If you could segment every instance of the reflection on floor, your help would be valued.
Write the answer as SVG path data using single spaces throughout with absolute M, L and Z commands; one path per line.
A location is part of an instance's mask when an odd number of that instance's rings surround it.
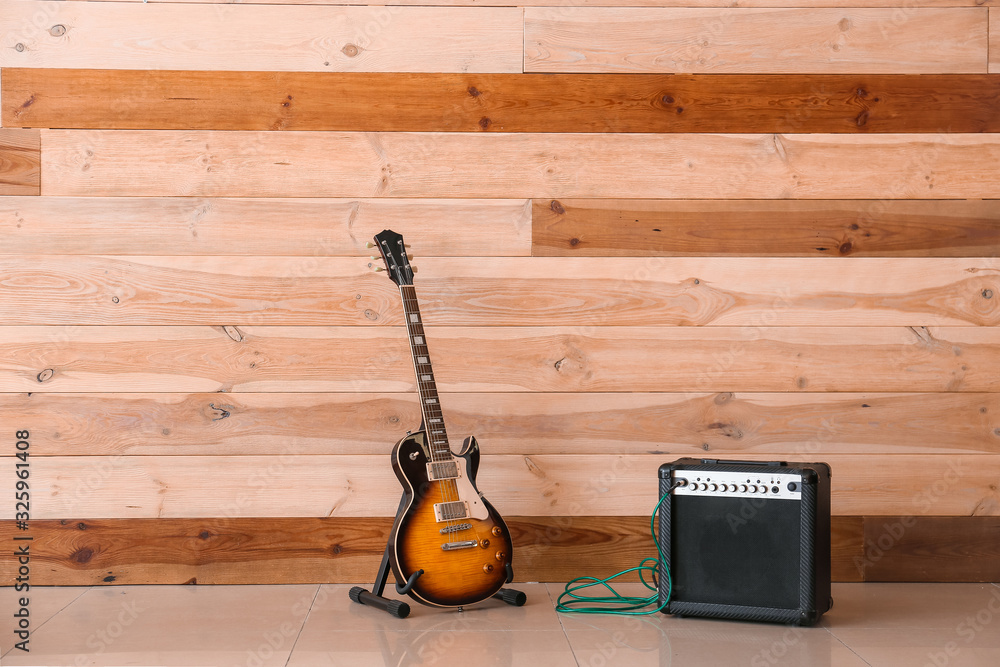
M 631 617 L 556 614 L 553 601 L 562 589 L 560 584 L 520 584 L 528 596 L 528 604 L 518 609 L 493 600 L 459 612 L 412 605 L 412 616 L 403 620 L 348 601 L 348 585 L 233 586 L 150 586 L 33 588 L 30 593 L 30 653 L 14 648 L 19 593 L 10 588 L 0 589 L 0 665 L 220 665 L 238 667 L 303 667 L 387 665 L 459 665 L 471 667 L 641 666 L 776 666 L 995 667 L 1000 664 L 1000 584 L 834 584 L 835 606 L 816 628 L 804 628 L 663 616 Z M 636 594 L 639 587 L 622 586 Z

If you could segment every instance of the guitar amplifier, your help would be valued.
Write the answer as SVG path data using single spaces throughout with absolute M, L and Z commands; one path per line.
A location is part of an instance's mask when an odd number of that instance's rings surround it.
M 751 462 L 684 458 L 659 467 L 659 496 L 667 495 L 659 509 L 658 537 L 671 578 L 659 577 L 659 603 L 664 603 L 671 585 L 669 604 L 661 611 L 671 614 L 812 626 L 830 606 L 830 469 L 826 463 Z

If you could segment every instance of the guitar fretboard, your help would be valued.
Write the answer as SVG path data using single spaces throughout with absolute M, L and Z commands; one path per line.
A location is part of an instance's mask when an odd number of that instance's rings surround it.
M 448 439 L 439 400 L 414 287 L 410 285 L 401 285 L 400 290 L 402 298 L 403 308 L 415 372 L 422 417 L 428 438 L 432 461 L 452 460 L 453 456 Z

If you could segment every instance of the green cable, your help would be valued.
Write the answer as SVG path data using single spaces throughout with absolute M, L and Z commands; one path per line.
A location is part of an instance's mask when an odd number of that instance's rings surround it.
M 657 550 L 658 558 L 644 558 L 639 565 L 602 579 L 585 576 L 575 578 L 567 583 L 555 606 L 556 611 L 566 613 L 630 615 L 649 615 L 662 611 L 670 601 L 672 590 L 672 582 L 655 529 L 655 517 L 662 504 L 674 489 L 673 485 L 660 499 L 653 511 L 650 522 L 650 530 Z M 609 582 L 632 572 L 638 572 L 640 581 L 646 587 L 655 593 L 647 597 L 624 596 L 615 591 Z M 644 577 L 647 572 L 652 574 L 654 582 L 657 570 L 667 579 L 667 594 L 663 603 L 650 610 L 642 609 L 658 603 L 658 589 Z M 594 586 L 603 586 L 613 595 L 603 596 L 580 595 L 576 592 Z M 581 606 L 598 604 L 606 606 Z

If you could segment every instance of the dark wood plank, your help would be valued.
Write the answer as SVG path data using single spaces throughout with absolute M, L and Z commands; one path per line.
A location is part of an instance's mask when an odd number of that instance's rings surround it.
M 391 524 L 391 518 L 325 518 L 87 519 L 31 521 L 33 585 L 228 584 L 356 583 L 373 581 Z M 565 581 L 584 574 L 603 576 L 637 565 L 645 557 L 656 556 L 647 517 L 564 516 L 560 517 L 506 517 L 515 542 L 514 568 L 516 581 Z M 833 517 L 833 569 L 835 581 L 856 581 L 850 559 L 861 539 L 861 517 Z M 7 583 L 15 576 L 16 560 L 0 560 L 0 582 Z M 0 521 L 0 539 L 10 545 L 15 528 L 12 520 Z
M 599 454 L 662 454 L 666 456 L 712 456 L 739 458 L 752 454 L 800 452 L 812 456 L 835 454 L 992 454 L 1000 450 L 1000 394 L 958 393 L 913 394 L 787 393 L 758 394 L 552 393 L 440 393 L 448 429 L 455 435 L 476 434 L 488 455 Z M 34 392 L 0 395 L 0 415 L 5 423 L 30 430 L 37 456 L 195 455 L 226 456 L 301 454 L 386 454 L 405 431 L 420 423 L 416 393 L 216 393 L 66 394 Z
M 0 129 L 0 195 L 40 195 L 40 134 L 39 130 L 23 129 Z
M 983 74 L 943 75 L 853 75 L 443 74 L 418 73 L 244 72 L 39 69 L 4 69 L 2 122 L 9 126 L 52 128 L 141 129 L 576 132 L 863 132 L 1000 132 L 1000 76 Z
M 891 200 L 655 200 L 539 199 L 532 202 L 532 255 L 543 256 L 807 256 L 994 257 L 1000 254 L 1000 200 L 941 200 L 921 201 Z
M 1000 582 L 1000 516 L 907 516 L 887 517 L 866 517 L 864 523 L 864 551 L 862 557 L 855 561 L 855 569 L 863 569 L 865 581 Z

